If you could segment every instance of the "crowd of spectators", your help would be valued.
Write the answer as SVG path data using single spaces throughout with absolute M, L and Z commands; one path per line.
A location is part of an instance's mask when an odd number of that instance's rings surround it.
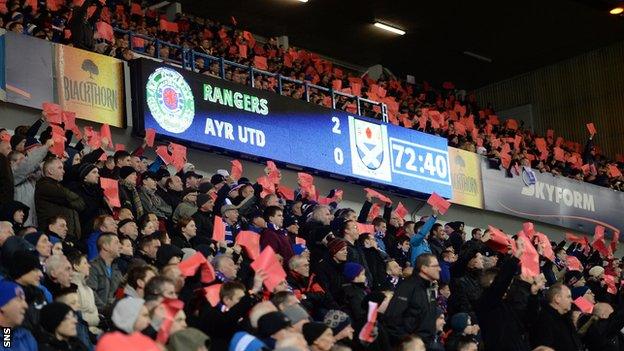
M 10 347 L 3 343 L 0 350 L 186 350 L 316 350 L 437 350 L 460 351 L 491 350 L 623 350 L 624 307 L 621 303 L 621 261 L 613 256 L 618 241 L 607 244 L 599 229 L 592 242 L 573 235 L 557 244 L 527 225 L 513 238 L 492 227 L 465 232 L 464 223 L 453 218 L 444 223 L 437 207 L 428 216 L 405 218 L 408 212 L 381 194 L 367 191 L 360 211 L 342 207 L 342 190 L 334 189 L 320 198 L 310 176 L 299 173 L 298 184 L 283 184 L 280 170 L 269 162 L 263 174 L 248 174 L 240 167 L 203 177 L 193 165 L 166 161 L 176 153 L 175 145 L 153 153 L 146 140 L 132 152 L 120 150 L 109 156 L 111 141 L 103 136 L 100 147 L 91 146 L 88 140 L 73 141 L 68 130 L 61 159 L 49 151 L 56 150 L 52 127 L 44 128 L 48 115 L 30 125 L 0 132 L 0 327 L 11 328 Z
M 142 8 L 141 4 L 124 2 L 119 0 L 99 1 L 39 0 L 22 1 L 8 0 L 0 21 L 0 28 L 94 51 L 126 60 L 133 60 L 139 52 L 142 56 L 157 57 L 166 62 L 181 64 L 186 49 L 258 68 L 290 78 L 385 103 L 390 123 L 444 137 L 449 140 L 449 145 L 485 155 L 493 160 L 494 165 L 506 168 L 508 177 L 520 173 L 522 165 L 536 170 L 564 176 L 619 190 L 624 188 L 621 170 L 623 158 L 618 154 L 615 161 L 605 157 L 594 143 L 592 135 L 585 145 L 556 136 L 554 130 L 549 130 L 546 137 L 538 136 L 514 120 L 500 121 L 491 106 L 485 107 L 479 106 L 474 95 L 457 90 L 449 81 L 434 90 L 428 83 L 412 84 L 384 75 L 377 80 L 335 65 L 316 54 L 292 47 L 287 49 L 279 45 L 277 38 L 270 38 L 265 42 L 256 41 L 253 34 L 238 27 L 234 16 L 231 24 L 226 25 L 197 16 L 178 14 L 174 22 L 165 21 L 158 12 Z M 193 66 L 198 73 L 220 77 L 219 63 L 197 55 Z M 249 70 L 225 65 L 225 79 L 249 85 Z M 282 94 L 297 99 L 306 100 L 304 85 L 284 80 Z M 318 89 L 309 88 L 309 102 L 332 108 L 331 94 Z M 277 79 L 266 75 L 255 73 L 255 88 L 277 91 Z M 356 113 L 355 99 L 345 96 L 336 95 L 335 108 Z M 381 119 L 381 107 L 362 102 L 360 114 Z M 131 37 L 125 32 L 109 32 L 99 27 L 103 25 L 151 38 Z

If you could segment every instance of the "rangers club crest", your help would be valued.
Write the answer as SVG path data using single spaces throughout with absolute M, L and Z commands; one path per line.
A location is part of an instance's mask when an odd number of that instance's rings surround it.
M 146 85 L 146 99 L 148 107 L 153 117 L 162 128 L 172 133 L 182 133 L 191 126 L 194 116 L 194 99 L 192 91 L 190 87 L 181 74 L 174 70 L 167 68 L 158 68 L 149 76 Z
M 354 174 L 385 181 L 391 181 L 390 161 L 387 132 L 386 126 L 357 119 L 351 116 L 349 116 L 349 125 L 352 159 L 352 170 Z

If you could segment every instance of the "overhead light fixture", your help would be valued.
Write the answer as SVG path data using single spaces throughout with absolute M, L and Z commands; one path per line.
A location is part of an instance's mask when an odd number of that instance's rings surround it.
M 624 8 L 622 7 L 616 7 L 612 9 L 611 9 L 609 13 L 613 15 L 618 15 L 623 13 L 624 12 Z
M 299 2 L 306 3 L 309 1 L 307 0 L 298 0 Z
M 382 29 L 386 30 L 399 35 L 404 35 L 406 32 L 403 30 L 378 22 L 375 22 L 374 25 L 375 26 Z
M 493 60 L 491 58 L 469 51 L 464 51 L 463 54 L 485 62 L 492 63 Z

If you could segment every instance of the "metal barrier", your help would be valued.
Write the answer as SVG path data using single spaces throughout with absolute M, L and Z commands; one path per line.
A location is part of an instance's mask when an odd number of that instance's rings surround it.
M 283 83 L 284 81 L 300 85 L 304 87 L 304 95 L 307 102 L 310 102 L 310 87 L 326 93 L 331 97 L 331 107 L 335 110 L 337 96 L 343 96 L 354 100 L 356 105 L 358 115 L 362 115 L 362 103 L 365 103 L 380 107 L 383 122 L 388 122 L 387 108 L 386 104 L 343 92 L 313 84 L 307 81 L 302 81 L 255 68 L 250 65 L 243 65 L 236 62 L 225 60 L 224 58 L 201 53 L 151 37 L 124 30 L 114 27 L 114 31 L 128 36 L 131 51 L 141 54 L 145 54 L 133 47 L 133 38 L 140 38 L 153 44 L 155 48 L 155 58 L 160 59 L 160 48 L 163 46 L 174 48 L 182 51 L 182 61 L 173 61 L 180 63 L 184 69 L 195 71 L 195 61 L 198 56 L 212 62 L 219 62 L 219 78 L 226 79 L 226 74 L 225 65 L 232 66 L 248 71 L 250 79 L 250 86 L 255 87 L 254 75 L 259 74 L 276 78 L 277 82 L 277 93 L 283 96 Z

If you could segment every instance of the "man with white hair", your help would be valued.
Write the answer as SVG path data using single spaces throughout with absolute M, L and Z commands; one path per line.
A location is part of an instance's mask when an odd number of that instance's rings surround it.
M 70 262 L 65 255 L 52 255 L 45 260 L 46 274 L 44 284 L 51 292 L 54 295 L 59 290 L 70 287 L 71 283 L 71 276 L 72 270 Z

